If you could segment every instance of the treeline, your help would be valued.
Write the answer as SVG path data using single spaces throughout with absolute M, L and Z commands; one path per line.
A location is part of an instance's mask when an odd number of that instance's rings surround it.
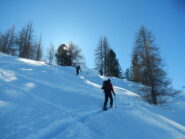
M 0 34 L 0 52 L 2 52 L 10 55 L 17 56 L 24 58 L 36 60 L 41 60 L 43 54 L 41 44 L 41 36 L 38 40 L 36 37 L 33 30 L 32 23 L 29 23 L 19 31 L 17 33 L 15 30 L 15 26 L 13 26 L 4 33 Z
M 100 75 L 105 76 L 123 78 L 134 82 L 143 84 L 144 86 L 139 89 L 145 94 L 141 94 L 145 100 L 152 104 L 156 104 L 165 103 L 167 99 L 167 96 L 172 96 L 179 92 L 173 90 L 170 81 L 164 68 L 164 63 L 160 55 L 159 48 L 155 44 L 155 39 L 151 32 L 143 26 L 139 30 L 136 35 L 135 42 L 132 52 L 131 63 L 130 67 L 123 72 L 118 59 L 114 50 L 110 46 L 107 37 L 105 36 L 100 37 L 98 44 L 95 50 L 95 69 Z M 41 38 L 37 39 L 35 35 L 33 30 L 32 23 L 29 23 L 24 27 L 17 33 L 15 31 L 15 26 L 14 26 L 1 35 L 0 33 L 0 51 L 8 54 L 30 59 L 37 60 L 41 60 L 43 55 L 41 43 Z M 60 44 L 56 50 L 52 43 L 47 49 L 46 59 L 47 63 L 51 64 L 56 64 L 62 66 L 70 66 L 85 65 L 84 58 L 81 53 L 81 49 L 76 45 L 71 42 L 67 44 Z
M 3 33 L 0 33 L 0 51 L 9 55 L 16 56 L 28 59 L 36 60 L 38 61 L 43 60 L 43 52 L 41 40 L 41 36 L 39 39 L 35 34 L 35 32 L 34 32 L 32 23 L 30 22 L 19 31 L 17 33 L 15 30 L 15 26 L 13 26 L 9 29 Z M 47 48 L 46 60 L 45 61 L 51 65 L 57 63 L 57 65 L 66 66 L 73 66 L 85 64 L 84 59 L 84 58 L 81 53 L 81 49 L 77 46 L 71 42 L 68 44 L 63 44 L 59 46 L 57 51 L 56 51 L 54 46 L 52 43 L 51 46 Z

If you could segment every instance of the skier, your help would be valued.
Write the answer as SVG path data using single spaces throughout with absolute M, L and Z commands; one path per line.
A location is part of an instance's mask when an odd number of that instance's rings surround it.
M 101 66 L 101 70 L 100 68 L 99 72 L 102 77 L 103 73 L 103 68 Z
M 81 69 L 79 65 L 77 66 L 76 67 L 76 75 L 80 74 L 79 73 L 80 70 L 81 72 Z
M 104 91 L 105 98 L 103 110 L 106 111 L 107 110 L 107 106 L 108 98 L 110 99 L 110 108 L 112 108 L 113 104 L 113 100 L 112 93 L 113 93 L 115 97 L 116 94 L 115 93 L 110 79 L 109 79 L 105 81 L 104 80 L 102 87 L 102 88 Z

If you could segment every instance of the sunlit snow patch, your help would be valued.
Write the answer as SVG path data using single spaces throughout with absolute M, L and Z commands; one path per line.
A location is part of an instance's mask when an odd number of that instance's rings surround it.
M 128 90 L 120 87 L 115 86 L 117 87 L 113 87 L 116 89 L 122 91 L 120 92 L 125 92 L 123 93 L 129 96 L 138 96 L 139 98 L 139 95 Z
M 18 60 L 26 63 L 39 66 L 46 65 L 45 62 L 41 61 L 36 61 L 28 59 L 20 58 L 18 58 Z
M 88 80 L 84 80 L 86 83 L 91 85 L 97 88 L 101 88 L 101 86 Z M 81 79 L 83 79 L 82 77 Z
M 23 90 L 27 92 L 28 91 L 32 90 L 31 89 L 35 88 L 36 85 L 35 84 L 31 82 L 28 82 L 24 84 Z
M 33 69 L 26 68 L 22 68 L 21 70 L 26 71 L 32 71 Z
M 29 88 L 34 88 L 35 86 L 35 84 L 31 82 L 29 82 L 24 85 Z
M 5 80 L 3 81 L 9 82 L 17 79 L 14 72 L 13 71 L 0 69 L 0 80 Z

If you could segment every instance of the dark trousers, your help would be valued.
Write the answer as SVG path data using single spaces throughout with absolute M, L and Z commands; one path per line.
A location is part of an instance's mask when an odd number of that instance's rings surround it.
M 76 75 L 80 74 L 79 73 L 79 70 L 76 70 Z
M 113 100 L 112 95 L 111 93 L 105 93 L 105 97 L 104 108 L 108 107 L 107 106 L 108 98 L 110 99 L 110 106 L 111 108 L 113 104 Z

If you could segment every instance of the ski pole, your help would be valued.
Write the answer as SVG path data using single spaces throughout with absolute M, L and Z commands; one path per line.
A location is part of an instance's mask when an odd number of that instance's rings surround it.
M 117 96 L 114 96 L 115 104 L 115 108 L 117 108 L 116 97 Z

